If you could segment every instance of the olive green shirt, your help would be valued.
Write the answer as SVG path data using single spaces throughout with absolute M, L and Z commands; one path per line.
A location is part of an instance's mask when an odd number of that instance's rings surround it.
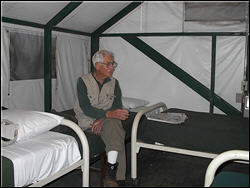
M 106 116 L 106 112 L 105 110 L 99 109 L 92 106 L 88 97 L 87 92 L 87 88 L 84 82 L 81 77 L 79 77 L 77 83 L 77 92 L 79 103 L 79 105 L 84 113 L 88 116 L 95 119 L 105 118 Z M 122 108 L 121 94 L 121 90 L 118 82 L 116 79 L 114 95 L 115 95 L 114 101 L 111 108 L 107 110 L 107 111 L 111 110 L 120 109 Z M 102 86 L 106 83 L 110 81 L 110 78 L 106 78 L 103 83 L 104 84 L 101 84 L 95 79 L 99 87 L 100 91 L 101 91 Z M 93 73 L 91 73 L 94 78 Z

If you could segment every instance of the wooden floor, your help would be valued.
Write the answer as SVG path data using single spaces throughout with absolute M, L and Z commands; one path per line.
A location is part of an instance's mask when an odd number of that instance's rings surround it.
M 138 177 L 138 183 L 136 186 L 129 184 L 125 187 L 191 187 L 203 187 L 206 169 L 211 160 L 211 159 L 202 158 L 183 155 L 166 152 L 151 150 L 142 148 L 138 155 L 138 169 L 137 173 Z M 81 170 L 74 170 L 74 171 L 55 181 L 47 185 L 47 187 L 77 187 L 81 186 Z M 249 173 L 249 165 L 245 164 L 234 163 L 230 163 L 223 167 L 222 170 L 231 171 L 231 170 L 239 172 Z M 100 173 L 90 171 L 90 187 L 100 187 Z M 130 144 L 127 147 L 127 174 L 128 180 L 131 176 L 130 175 Z M 98 163 L 94 165 L 98 165 Z

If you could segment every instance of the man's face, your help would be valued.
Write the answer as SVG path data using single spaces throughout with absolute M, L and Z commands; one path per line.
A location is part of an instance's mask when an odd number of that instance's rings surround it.
M 96 69 L 100 75 L 101 73 L 105 78 L 110 77 L 111 77 L 113 73 L 115 68 L 113 66 L 114 60 L 112 56 L 110 55 L 106 55 L 104 58 L 103 63 L 97 63 L 96 65 Z

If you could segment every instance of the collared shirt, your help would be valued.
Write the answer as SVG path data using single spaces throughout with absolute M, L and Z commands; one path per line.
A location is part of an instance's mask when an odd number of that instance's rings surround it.
M 86 115 L 95 119 L 105 118 L 106 116 L 106 112 L 105 110 L 99 109 L 92 106 L 88 97 L 87 92 L 87 88 L 84 82 L 81 77 L 79 77 L 77 83 L 77 92 L 78 96 L 79 104 L 81 108 Z M 114 95 L 115 95 L 114 101 L 111 108 L 106 111 L 112 110 L 118 109 L 122 108 L 121 95 L 121 90 L 118 82 L 116 79 Z M 103 83 L 104 84 L 101 84 L 95 79 L 99 87 L 100 90 L 100 92 L 103 86 L 103 85 L 111 80 L 110 78 L 106 78 Z M 91 73 L 94 78 L 95 78 L 93 74 L 94 73 Z

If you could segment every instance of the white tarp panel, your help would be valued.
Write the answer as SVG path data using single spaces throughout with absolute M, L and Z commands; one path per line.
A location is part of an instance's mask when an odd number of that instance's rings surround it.
M 52 79 L 52 108 L 53 108 L 59 111 L 65 110 L 73 108 L 74 104 L 76 83 L 77 78 L 83 74 L 89 71 L 89 65 L 90 39 L 89 37 L 66 34 L 60 34 L 60 32 L 53 32 L 53 35 L 57 35 L 57 49 L 56 53 L 58 61 L 57 62 L 58 70 L 57 75 L 57 79 Z M 42 79 L 25 80 L 15 81 L 9 81 L 9 47 L 8 43 L 9 37 L 7 32 L 3 30 L 2 35 L 3 39 L 1 44 L 3 49 L 2 54 L 2 63 L 1 61 L 2 75 L 1 81 L 2 87 L 2 106 L 8 107 L 10 109 L 19 109 L 44 111 L 44 80 Z M 38 35 L 43 35 L 43 30 L 34 28 L 10 24 L 5 24 L 5 29 L 18 32 L 30 33 Z
M 2 16 L 32 22 L 43 24 L 45 24 L 49 22 L 56 14 L 57 13 L 65 7 L 69 2 L 55 1 L 24 1 L 3 1 L 1 2 L 2 10 Z
M 239 110 L 241 109 L 241 104 L 236 102 L 236 93 L 241 93 L 241 82 L 244 78 L 244 74 L 245 48 L 245 36 L 237 37 L 233 36 L 231 37 L 217 37 L 216 69 L 215 82 L 215 93 L 221 97 L 225 100 L 230 104 Z
M 57 33 L 57 50 L 56 54 L 57 64 L 57 76 L 55 88 L 53 91 L 52 106 L 55 110 L 60 111 L 67 110 L 73 108 L 76 94 L 76 87 L 77 79 L 84 74 L 89 72 L 90 68 L 90 59 L 89 61 L 90 53 L 89 55 L 90 49 L 90 37 L 67 35 L 69 34 Z
M 9 47 L 8 43 L 2 43 L 3 46 L 1 66 L 3 72 L 5 73 L 6 79 L 3 80 L 2 85 L 5 87 L 2 87 L 2 105 L 10 109 L 20 109 L 33 110 L 37 110 L 44 111 L 44 97 L 43 93 L 44 83 L 43 79 L 13 81 L 9 81 L 9 74 L 10 76 L 9 67 Z M 30 27 L 26 27 L 17 25 L 3 23 L 2 27 L 2 31 L 3 29 L 2 36 L 5 41 L 9 41 L 9 36 L 8 31 L 12 31 L 24 33 L 41 36 L 42 34 L 42 29 L 35 29 Z M 8 90 L 7 88 L 8 85 Z
M 118 23 L 114 25 L 103 33 L 128 33 L 151 32 L 182 32 L 182 28 L 183 20 L 182 22 L 183 14 L 182 12 L 183 8 L 183 2 L 163 2 L 165 1 L 160 2 L 156 2 L 152 1 L 150 2 L 144 1 L 139 7 L 126 16 Z
M 92 33 L 90 32 L 94 32 L 97 28 L 103 24 L 122 9 L 126 7 L 126 6 L 132 2 L 128 1 L 98 1 L 100 2 L 92 1 L 83 1 L 81 5 L 74 10 L 63 20 L 57 25 L 59 27 L 80 31 Z
M 149 101 L 152 104 L 159 102 L 165 102 L 168 107 L 190 109 L 190 110 L 207 111 L 209 110 L 209 103 L 195 92 L 180 81 L 171 74 L 147 57 L 124 40 L 118 37 L 103 37 L 100 42 L 102 49 L 107 49 L 114 52 L 116 61 L 119 63 L 117 69 L 114 73 L 114 76 L 119 80 L 123 96 L 135 97 L 145 99 Z M 197 60 L 193 56 L 189 56 L 187 54 L 196 53 L 189 48 L 185 50 L 186 57 L 183 53 L 183 50 L 185 42 L 189 38 L 174 37 L 168 38 L 164 37 L 160 37 L 155 40 L 150 42 L 157 43 L 157 51 L 163 54 L 164 50 L 168 49 L 169 55 L 164 56 L 174 62 L 188 73 L 194 73 L 194 75 L 200 76 L 199 81 L 208 87 L 210 87 L 210 83 L 208 77 L 210 77 L 210 69 L 209 65 L 210 57 L 203 56 L 203 66 L 201 63 L 197 68 L 196 66 Z M 196 52 L 198 54 L 198 52 L 203 53 L 206 48 L 206 44 L 202 50 Z M 195 56 L 198 60 L 202 59 L 200 56 Z M 143 40 L 150 40 L 150 38 L 144 37 Z M 200 69 L 204 70 L 203 74 L 201 75 Z M 166 47 L 166 41 L 167 41 L 170 46 Z M 201 44 L 199 43 L 195 45 Z
M 8 101 L 9 83 L 10 77 L 9 70 L 10 72 L 9 61 L 9 50 L 8 52 L 10 41 L 9 43 L 8 31 L 7 33 L 6 29 L 2 28 L 1 31 L 1 105 L 4 106 L 8 106 Z
M 165 70 L 126 41 L 119 37 L 102 37 L 100 41 L 100 49 L 107 49 L 114 52 L 115 58 L 119 65 L 114 75 L 120 82 L 121 88 L 124 96 L 137 97 L 149 100 L 150 103 L 165 102 L 168 107 L 183 108 L 189 110 L 208 112 L 210 103 Z M 191 37 L 138 37 L 159 52 L 208 88 L 210 89 L 211 75 L 212 37 Z M 185 32 L 191 22 L 187 23 L 183 23 L 184 9 L 183 2 L 144 2 L 141 6 L 104 33 L 109 33 L 164 32 Z M 235 100 L 236 93 L 241 93 L 240 87 L 244 71 L 245 37 L 217 37 L 216 62 L 215 93 L 221 97 L 240 111 L 240 104 L 237 104 Z M 233 22 L 225 24 L 207 23 L 196 23 L 192 27 L 192 31 L 200 32 L 217 31 L 231 32 L 234 31 L 245 31 L 245 24 L 241 23 L 241 27 Z M 215 107 L 215 113 L 223 113 L 223 112 Z M 210 30 L 203 30 L 209 26 Z

